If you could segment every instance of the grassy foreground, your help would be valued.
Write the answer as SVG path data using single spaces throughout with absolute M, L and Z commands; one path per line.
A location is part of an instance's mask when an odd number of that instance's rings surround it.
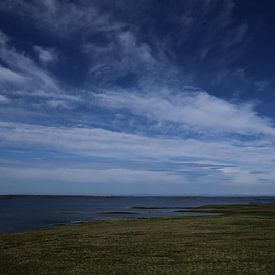
M 0 274 L 191 274 L 275 274 L 275 204 L 259 205 L 207 207 L 213 210 L 211 211 L 223 212 L 225 215 L 216 216 L 169 218 L 121 221 L 107 221 L 93 222 L 76 226 L 62 226 L 49 229 L 13 234 L 0 234 Z M 206 207 L 201 207 L 199 211 L 209 211 Z

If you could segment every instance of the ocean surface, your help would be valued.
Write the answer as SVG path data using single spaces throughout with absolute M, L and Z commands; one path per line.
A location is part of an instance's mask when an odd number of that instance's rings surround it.
M 208 215 L 203 213 L 177 212 L 182 211 L 186 208 L 207 205 L 264 203 L 275 202 L 275 197 L 152 197 L 148 196 L 142 197 L 118 197 L 114 196 L 110 197 L 82 196 L 8 196 L 10 197 L 0 196 L 0 232 L 18 232 L 49 227 L 62 224 L 76 224 L 87 221 L 98 220 L 124 219 L 175 216 L 183 216 Z

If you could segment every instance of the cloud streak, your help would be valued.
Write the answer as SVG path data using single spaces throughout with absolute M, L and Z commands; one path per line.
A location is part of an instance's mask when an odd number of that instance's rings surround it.
M 87 32 L 95 32 L 99 31 L 108 32 L 120 29 L 122 24 L 113 21 L 110 14 L 99 11 L 99 7 L 96 7 L 95 2 L 89 1 L 82 1 L 74 2 L 50 0 L 41 2 L 29 1 L 30 2 L 14 0 L 16 1 L 3 1 L 0 5 L 0 9 L 7 13 L 18 16 L 19 18 L 23 18 L 29 23 L 35 21 L 36 23 L 35 27 L 42 28 L 44 31 L 56 34 L 60 36 L 66 36 L 69 34 L 76 33 L 84 30 L 87 31 L 87 26 L 89 27 Z
M 0 178 L 3 183 L 10 182 L 10 188 L 4 184 L 2 190 L 23 190 L 22 186 L 31 186 L 31 192 L 39 192 L 37 190 L 44 190 L 41 184 L 52 187 L 45 193 L 54 192 L 61 193 L 74 192 L 74 185 L 82 186 L 76 192 L 85 193 L 100 190 L 101 186 L 105 186 L 101 192 L 111 194 L 122 194 L 126 192 L 144 194 L 148 189 L 155 194 L 202 194 L 202 190 L 208 189 L 203 194 L 247 194 L 255 192 L 266 193 L 272 190 L 275 178 L 274 167 L 275 147 L 271 144 L 242 142 L 242 144 L 232 142 L 202 141 L 191 139 L 157 138 L 114 132 L 101 129 L 69 128 L 59 128 L 7 123 L 1 123 L 0 138 L 0 148 L 16 148 L 20 143 L 21 156 L 30 150 L 35 154 L 36 158 L 28 161 L 20 160 L 20 153 L 17 163 L 3 161 L 0 168 Z M 44 159 L 48 152 L 55 152 L 59 159 L 64 153 L 75 157 L 69 162 L 51 157 L 50 162 Z M 58 182 L 57 187 L 51 186 L 53 182 Z M 106 184 L 110 186 L 107 190 Z M 120 188 L 119 193 L 116 188 Z M 17 187 L 13 187 L 15 183 Z
M 56 61 L 57 60 L 57 56 L 56 52 L 52 49 L 46 48 L 44 48 L 40 46 L 35 45 L 33 48 L 37 53 L 40 60 L 43 64 L 52 63 Z
M 234 104 L 210 95 L 203 91 L 199 91 L 190 93 L 183 91 L 180 93 L 174 93 L 168 90 L 163 89 L 162 91 L 146 93 L 128 93 L 127 91 L 99 93 L 95 95 L 96 103 L 104 107 L 116 110 L 126 110 L 135 115 L 141 116 L 145 116 L 149 119 L 179 124 L 189 131 L 212 133 L 218 133 L 222 134 L 227 133 L 247 135 L 255 134 L 258 135 L 269 135 L 273 137 L 275 134 L 275 130 L 270 119 L 259 116 L 253 109 L 253 105 L 249 104 Z
M 191 159 L 196 168 L 200 170 L 207 169 L 209 174 L 213 172 L 218 171 L 230 176 L 239 175 L 243 169 L 243 172 L 249 174 L 253 171 L 261 171 L 269 173 L 273 171 L 275 148 L 271 143 L 256 142 L 252 143 L 251 142 L 221 141 L 207 141 L 191 139 L 187 139 L 152 137 L 114 132 L 101 129 L 73 128 L 60 128 L 10 123 L 1 123 L 1 134 L 0 134 L 2 146 L 12 146 L 19 143 L 24 147 L 32 146 L 34 150 L 39 148 L 45 150 L 54 150 L 61 153 L 67 152 L 84 157 L 97 157 L 105 159 L 109 159 L 111 163 L 116 160 L 121 162 L 122 168 L 124 167 L 123 163 L 134 161 L 143 161 L 149 164 L 148 169 L 152 166 L 153 170 L 157 169 L 156 163 L 166 162 L 166 166 L 170 164 L 174 167 L 176 172 L 180 172 L 179 165 L 189 163 Z M 227 168 L 233 166 L 237 168 L 231 169 Z M 265 163 L 262 167 L 258 163 Z M 218 165 L 213 171 L 214 165 Z M 220 168 L 219 165 L 226 165 Z M 255 182 L 255 174 L 254 179 L 251 183 Z M 204 162 L 205 166 L 201 166 Z M 160 168 L 166 170 L 162 166 Z

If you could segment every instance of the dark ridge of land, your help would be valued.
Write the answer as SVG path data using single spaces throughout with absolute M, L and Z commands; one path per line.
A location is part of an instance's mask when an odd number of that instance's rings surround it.
M 139 214 L 137 212 L 133 212 L 123 211 L 110 211 L 108 212 L 102 212 L 102 214 Z
M 275 274 L 275 204 L 253 204 L 249 205 L 216 205 L 191 208 L 190 211 L 210 213 L 225 213 L 218 216 L 182 217 L 160 218 L 114 221 L 98 221 L 72 226 L 58 226 L 53 228 L 33 231 L 22 233 L 0 234 L 0 274 Z
M 30 197 L 52 198 L 72 198 L 76 197 L 89 198 L 125 198 L 138 197 L 136 198 L 145 197 L 149 197 L 161 198 L 165 197 L 182 198 L 199 198 L 197 199 L 204 198 L 244 198 L 248 197 L 258 199 L 267 199 L 267 200 L 271 199 L 275 199 L 275 195 L 199 195 L 201 196 L 195 195 L 152 195 L 154 194 L 148 195 L 57 195 L 37 194 L 9 194 L 5 195 L 0 195 L 0 199 L 6 199 Z
M 0 200 L 9 200 L 13 199 L 13 196 L 0 195 Z
M 134 206 L 129 208 L 134 209 L 148 210 L 169 209 L 190 209 L 186 207 L 182 207 L 174 206 L 176 207 L 170 206 L 169 207 L 163 206 Z

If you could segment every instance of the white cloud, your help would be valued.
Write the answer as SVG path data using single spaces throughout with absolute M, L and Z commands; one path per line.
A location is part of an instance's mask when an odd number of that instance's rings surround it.
M 168 184 L 172 182 L 174 183 L 185 184 L 183 176 L 174 175 L 168 172 L 139 170 L 119 169 L 85 169 L 63 168 L 56 168 L 52 169 L 42 168 L 6 168 L 0 167 L 1 178 L 17 179 L 18 180 L 22 179 L 27 180 L 39 180 L 43 179 L 43 181 L 63 181 L 76 183 L 80 182 L 82 183 L 99 184 L 109 182 L 123 184 L 143 183 L 146 182 L 160 184 Z
M 142 42 L 139 46 L 135 37 L 132 32 L 126 31 L 128 32 L 124 32 L 118 33 L 118 41 L 120 45 L 122 51 L 121 55 L 131 57 L 133 63 L 133 59 L 136 59 L 136 62 L 143 62 L 149 64 L 153 64 L 156 62 L 153 56 L 152 55 L 150 47 L 146 44 Z
M 266 184 L 274 184 L 275 182 L 275 174 L 272 170 L 268 171 L 263 171 L 259 172 L 255 171 L 250 171 L 250 170 L 238 167 L 226 167 L 220 169 L 225 175 L 230 177 L 231 179 L 231 184 L 238 186 L 243 185 L 248 187 L 249 189 L 249 186 L 257 185 L 261 185 L 264 180 Z
M 103 184 L 109 183 L 116 184 L 152 184 L 159 188 L 161 184 L 179 184 L 179 188 L 184 187 L 194 189 L 198 186 L 202 186 L 204 193 L 207 185 L 229 188 L 255 188 L 272 186 L 275 180 L 274 168 L 275 158 L 275 147 L 271 142 L 219 141 L 215 140 L 207 141 L 192 139 L 187 139 L 156 137 L 149 137 L 138 135 L 115 132 L 96 128 L 79 128 L 51 127 L 14 123 L 0 122 L 0 145 L 9 148 L 20 145 L 22 149 L 30 147 L 33 153 L 39 148 L 40 156 L 44 158 L 43 151 L 56 152 L 60 157 L 64 154 L 71 154 L 77 157 L 75 162 L 70 165 L 59 161 L 49 165 L 42 159 L 38 164 L 36 160 L 18 163 L 13 167 L 12 163 L 5 167 L 0 168 L 1 180 L 16 181 L 21 180 L 33 182 L 57 182 Z M 82 157 L 96 159 L 92 161 L 86 161 L 83 165 L 79 161 Z
M 6 44 L 9 40 L 8 36 L 5 34 L 0 30 L 0 45 Z
M 54 63 L 57 59 L 57 54 L 55 50 L 47 48 L 44 48 L 40 46 L 35 45 L 34 47 L 33 47 L 35 51 L 36 51 L 41 62 L 45 64 L 50 63 Z
M 5 104 L 10 102 L 10 100 L 5 96 L 0 94 L 0 104 Z
M 0 31 L 0 60 L 6 65 L 4 67 L 0 65 L 0 85 L 4 92 L 15 95 L 16 97 L 20 96 L 20 104 L 25 103 L 25 107 L 31 106 L 31 97 L 36 98 L 41 98 L 42 102 L 41 104 L 46 105 L 53 108 L 62 106 L 66 108 L 73 105 L 73 102 L 79 103 L 81 99 L 79 96 L 68 94 L 70 93 L 61 89 L 56 79 L 44 68 L 35 63 L 31 58 L 22 52 L 17 51 L 16 49 L 8 44 L 9 38 Z M 34 46 L 35 51 L 37 52 L 42 63 L 47 63 L 54 62 L 57 58 L 55 50 L 43 48 L 38 46 Z M 1 37 L 5 37 L 2 40 Z
M 31 1 L 29 2 L 18 0 L 12 1 L 0 1 L 0 9 L 6 13 L 22 16 L 28 20 L 32 20 L 35 22 L 35 26 L 45 31 L 54 33 L 61 36 L 84 30 L 89 33 L 98 31 L 109 32 L 121 29 L 124 24 L 114 21 L 108 13 L 100 12 L 92 1 L 65 2 L 53 0 L 51 0 L 36 2 Z
M 2 67 L 0 64 L 0 82 L 9 82 L 14 83 L 14 82 L 22 84 L 26 79 L 18 73 L 14 72 L 8 68 Z
M 221 164 L 238 166 L 248 169 L 257 170 L 269 169 L 273 169 L 275 149 L 272 143 L 255 142 L 216 141 L 218 140 L 207 141 L 192 139 L 186 139 L 162 137 L 149 137 L 138 135 L 115 132 L 97 128 L 64 128 L 1 122 L 0 138 L 5 144 L 10 145 L 19 143 L 23 146 L 26 145 L 39 146 L 39 148 L 46 148 L 50 147 L 60 152 L 68 152 L 83 156 L 88 156 L 108 158 L 116 160 L 126 160 L 131 161 L 138 160 L 167 161 L 175 158 L 180 159 L 193 159 L 214 164 Z M 264 163 L 263 168 L 258 163 Z
M 130 93 L 126 91 L 110 92 L 100 93 L 95 95 L 96 103 L 106 108 L 118 110 L 123 109 L 128 111 L 135 115 L 141 116 L 145 116 L 150 119 L 180 124 L 188 130 L 199 132 L 217 133 L 224 134 L 224 133 L 253 135 L 268 135 L 275 136 L 275 130 L 270 119 L 264 117 L 260 117 L 253 109 L 253 105 L 249 104 L 234 104 L 207 94 L 206 92 L 198 92 L 186 93 L 184 90 L 180 93 L 174 93 L 168 90 L 148 93 L 136 92 Z
M 149 44 L 140 41 L 135 33 L 131 31 L 117 31 L 107 36 L 109 42 L 104 45 L 99 46 L 90 42 L 82 46 L 83 51 L 91 61 L 89 73 L 90 79 L 90 84 L 99 83 L 99 86 L 118 80 L 131 75 L 140 83 L 145 80 L 166 79 L 171 76 L 171 67 L 173 66 L 168 65 L 166 61 L 154 56 L 153 52 Z
M 254 84 L 257 88 L 258 91 L 262 92 L 266 90 L 271 83 L 273 81 L 269 80 L 265 79 L 266 80 L 256 81 L 255 80 Z
M 55 99 L 53 100 L 49 100 L 47 101 L 47 105 L 53 108 L 62 108 L 66 109 L 70 108 L 69 102 L 68 100 L 60 99 Z
M 6 43 L 2 43 L 0 46 L 0 58 L 9 68 L 2 70 L 3 76 L 5 72 L 6 76 L 9 72 L 9 77 L 19 80 L 22 79 L 17 75 L 19 74 L 23 77 L 28 78 L 28 82 L 24 83 L 29 87 L 44 87 L 52 91 L 58 91 L 59 89 L 57 85 L 55 80 L 49 75 L 49 73 L 42 69 L 33 62 L 31 58 L 17 51 Z

